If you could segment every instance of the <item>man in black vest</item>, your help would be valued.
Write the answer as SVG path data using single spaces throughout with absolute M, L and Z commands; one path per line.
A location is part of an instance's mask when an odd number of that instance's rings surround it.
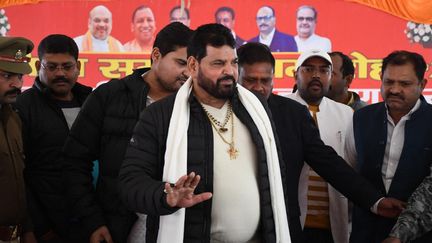
M 427 82 L 424 76 L 427 65 L 422 56 L 416 53 L 405 51 L 395 51 L 383 59 L 381 78 L 381 92 L 384 102 L 371 105 L 359 110 L 354 113 L 353 126 L 348 129 L 346 141 L 346 151 L 347 159 L 354 165 L 358 172 L 368 180 L 383 194 L 406 202 L 410 196 L 430 172 L 430 168 L 432 161 L 432 129 L 431 125 L 432 119 L 432 106 L 428 104 L 421 94 Z M 368 210 L 355 207 L 353 213 L 353 227 L 350 241 L 354 243 L 375 242 L 381 242 L 386 238 L 396 221 L 373 214 Z M 432 242 L 432 233 L 430 233 L 413 242 Z

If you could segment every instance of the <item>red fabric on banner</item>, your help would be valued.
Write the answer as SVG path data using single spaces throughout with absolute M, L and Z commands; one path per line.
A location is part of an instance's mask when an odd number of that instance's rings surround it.
M 432 24 L 432 1 L 428 0 L 348 0 L 346 1 L 354 2 L 366 5 L 383 11 L 401 18 L 412 21 L 417 23 Z

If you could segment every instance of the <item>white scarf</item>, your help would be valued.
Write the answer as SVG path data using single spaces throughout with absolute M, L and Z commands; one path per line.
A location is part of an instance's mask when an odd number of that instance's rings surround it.
M 263 140 L 265 149 L 268 168 L 268 177 L 270 184 L 271 199 L 277 243 L 291 243 L 290 238 L 280 170 L 277 150 L 271 123 L 263 106 L 256 96 L 241 86 L 237 85 L 238 92 L 241 103 L 243 104 L 257 127 Z M 190 111 L 189 98 L 192 88 L 192 80 L 190 77 L 183 85 L 178 92 L 176 96 L 172 116 L 170 122 L 166 144 L 165 161 L 163 173 L 163 181 L 174 183 L 182 176 L 187 174 L 187 132 L 189 124 L 189 117 Z M 181 208 L 171 215 L 160 216 L 160 221 L 157 243 L 182 243 L 184 234 L 185 208 Z

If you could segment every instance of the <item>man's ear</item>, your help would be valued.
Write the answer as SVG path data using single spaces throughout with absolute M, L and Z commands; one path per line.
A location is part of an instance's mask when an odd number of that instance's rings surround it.
M 41 67 L 41 63 L 40 60 L 38 60 L 35 62 L 35 66 L 38 73 Z
M 198 69 L 198 65 L 199 65 L 198 61 L 195 57 L 191 56 L 187 59 L 187 67 L 189 72 L 192 77 L 193 75 Z
M 355 77 L 351 74 L 348 75 L 344 78 L 346 82 L 346 83 L 345 85 L 347 89 L 349 88 L 353 80 L 353 77 Z
M 421 89 L 423 90 L 427 84 L 427 79 L 423 79 L 422 81 L 421 79 Z
M 81 70 L 81 64 L 80 59 L 79 61 L 78 59 L 76 64 L 77 70 L 81 71 L 79 70 Z
M 162 56 L 158 47 L 155 47 L 152 49 L 151 56 L 152 63 L 154 63 L 159 60 Z

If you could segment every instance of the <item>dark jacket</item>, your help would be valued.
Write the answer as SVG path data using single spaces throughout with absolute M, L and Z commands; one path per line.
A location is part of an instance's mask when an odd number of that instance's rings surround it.
M 280 32 L 276 29 L 274 33 L 274 34 L 273 38 L 269 47 L 272 52 L 297 52 L 298 50 L 297 45 L 293 36 L 291 35 Z M 249 42 L 259 42 L 259 35 L 248 41 Z
M 69 132 L 69 128 L 65 118 L 61 109 L 51 95 L 49 90 L 36 78 L 33 87 L 27 90 L 17 98 L 16 106 L 23 123 L 23 137 L 26 169 L 25 170 L 25 178 L 29 193 L 29 212 L 33 219 L 34 229 L 35 236 L 39 237 L 51 230 L 57 234 L 65 237 L 71 225 L 68 225 L 69 220 L 67 203 L 63 178 L 62 174 L 61 151 Z M 76 83 L 72 89 L 73 96 L 81 106 L 87 97 L 91 93 L 92 88 Z
M 145 108 L 149 86 L 144 81 L 141 75 L 150 69 L 140 69 L 134 71 L 131 75 L 119 80 L 115 79 L 105 84 L 100 85 L 88 98 L 76 120 L 64 147 L 64 170 L 68 185 L 68 192 L 73 214 L 79 218 L 90 233 L 103 225 L 107 226 L 114 241 L 120 243 L 125 242 L 136 217 L 134 213 L 126 209 L 119 199 L 117 179 L 121 164 L 123 160 L 127 145 L 131 137 L 133 129 L 139 117 L 140 112 Z M 99 161 L 99 174 L 95 192 L 93 187 L 91 173 L 94 159 Z
M 26 215 L 26 195 L 23 176 L 24 160 L 23 148 L 21 132 L 21 120 L 14 110 L 7 104 L 2 104 L 0 108 L 0 226 L 23 224 L 25 223 Z
M 405 127 L 404 144 L 397 168 L 388 192 L 386 192 L 381 173 L 387 138 L 387 116 L 385 102 L 370 105 L 355 112 L 353 125 L 354 131 L 355 143 L 357 154 L 357 171 L 367 179 L 380 191 L 387 196 L 406 201 L 423 180 L 427 176 L 430 174 L 430 167 L 432 163 L 432 105 L 428 104 L 422 96 L 421 99 L 421 104 L 418 110 L 412 114 L 410 119 L 406 121 Z M 377 216 L 364 209 L 354 208 L 353 217 L 353 227 L 350 242 L 382 242 L 388 235 L 396 222 L 396 219 L 389 219 Z M 432 242 L 432 232 L 413 242 Z
M 159 224 L 159 216 L 174 213 L 178 208 L 170 208 L 166 202 L 166 196 L 163 191 L 164 187 L 162 180 L 167 133 L 175 99 L 175 94 L 155 103 L 143 112 L 134 131 L 133 140 L 128 148 L 120 174 L 121 190 L 121 197 L 132 210 L 147 214 L 147 228 L 146 243 L 156 242 Z M 189 99 L 190 107 L 190 121 L 188 129 L 187 172 L 193 171 L 202 176 L 201 180 L 194 193 L 213 192 L 213 134 L 211 125 L 201 106 L 192 94 Z M 270 197 L 267 164 L 263 141 L 255 124 L 235 93 L 231 101 L 234 112 L 250 132 L 253 141 L 256 147 L 258 166 L 258 183 L 260 194 L 261 217 L 260 228 L 261 242 L 275 242 L 275 229 Z M 210 242 L 210 233 L 212 201 L 211 199 L 186 209 L 184 239 L 185 243 Z
M 330 184 L 340 192 L 355 203 L 364 208 L 369 209 L 382 195 L 372 185 L 357 174 L 331 147 L 324 144 L 320 137 L 319 132 L 309 112 L 305 106 L 291 99 L 271 94 L 268 100 L 268 104 L 272 114 L 286 167 L 288 202 L 289 223 L 292 242 L 300 242 L 301 236 L 300 213 L 298 198 L 298 188 L 301 171 L 305 162 Z
M 348 105 L 355 111 L 368 105 L 369 104 L 361 100 L 358 94 L 354 92 L 350 91 L 348 91 L 353 97 L 353 102 L 350 104 L 346 104 Z

